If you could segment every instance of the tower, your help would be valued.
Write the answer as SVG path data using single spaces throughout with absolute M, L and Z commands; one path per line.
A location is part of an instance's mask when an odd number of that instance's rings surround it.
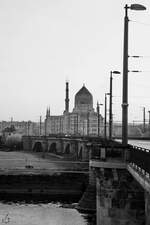
M 66 92 L 65 105 L 65 111 L 63 112 L 68 113 L 69 111 L 69 83 L 70 82 L 66 81 Z
M 50 117 L 50 108 L 51 107 L 47 108 L 46 113 L 46 119 Z

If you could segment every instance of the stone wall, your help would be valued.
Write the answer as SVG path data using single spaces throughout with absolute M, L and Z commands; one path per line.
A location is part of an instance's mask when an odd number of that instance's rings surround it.
M 58 172 L 60 173 L 55 173 L 51 175 L 35 175 L 31 174 L 17 175 L 0 175 L 0 199 L 4 197 L 8 197 L 8 195 L 15 195 L 13 196 L 21 195 L 25 196 L 26 195 L 42 195 L 42 196 L 46 195 L 50 197 L 57 196 L 77 196 L 81 196 L 85 189 L 88 182 L 88 176 L 87 174 L 79 173 L 62 173 Z
M 150 223 L 150 193 L 146 192 L 145 193 L 145 222 L 146 220 L 145 225 L 149 225 Z
M 97 185 L 96 183 L 97 189 L 97 225 L 143 225 L 145 216 L 144 207 L 144 191 L 128 172 L 126 170 L 112 169 L 102 169 L 97 172 Z

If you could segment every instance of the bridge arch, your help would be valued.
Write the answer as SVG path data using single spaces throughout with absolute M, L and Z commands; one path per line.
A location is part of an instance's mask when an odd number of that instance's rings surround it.
M 43 146 L 41 142 L 38 141 L 34 143 L 32 150 L 35 152 L 42 152 L 43 150 Z
M 78 143 L 78 147 L 77 152 L 76 154 L 78 159 L 82 161 L 88 161 L 89 159 L 89 150 L 87 149 L 86 142 L 82 142 L 82 141 Z
M 65 147 L 65 152 L 66 154 L 70 154 L 71 149 L 70 148 L 70 143 L 67 143 Z
M 48 152 L 55 153 L 57 152 L 57 143 L 55 142 L 53 142 L 49 145 Z
M 78 154 L 78 158 L 81 159 L 82 159 L 83 149 L 83 148 L 82 144 L 79 148 Z

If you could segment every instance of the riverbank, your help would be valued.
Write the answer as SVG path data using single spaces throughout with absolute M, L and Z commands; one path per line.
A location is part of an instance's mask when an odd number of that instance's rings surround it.
M 42 154 L 38 154 L 29 152 L 6 152 L 0 151 L 0 197 L 7 195 L 28 195 L 55 196 L 79 196 L 81 197 L 88 183 L 88 163 L 79 162 L 73 161 L 65 161 L 61 157 L 61 159 L 57 158 L 53 155 L 48 154 L 43 159 Z
M 88 176 L 87 174 L 79 173 L 81 174 L 73 173 L 53 173 L 55 174 L 47 175 L 43 174 L 37 175 L 30 174 L 12 175 L 0 175 L 0 198 L 1 200 L 4 196 L 7 197 L 14 197 L 12 196 L 18 197 L 22 195 L 24 197 L 29 197 L 27 196 L 34 197 L 46 197 L 51 199 L 63 197 L 71 198 L 72 197 L 81 197 L 88 183 Z
M 71 161 L 66 158 L 68 157 L 61 157 L 61 158 L 56 155 L 50 153 L 44 154 L 44 158 L 42 153 L 29 152 L 17 151 L 0 151 L 0 171 L 21 170 L 31 171 L 34 170 L 42 170 L 61 171 L 86 171 L 88 172 L 89 167 L 89 163 L 87 162 L 78 161 L 72 160 Z

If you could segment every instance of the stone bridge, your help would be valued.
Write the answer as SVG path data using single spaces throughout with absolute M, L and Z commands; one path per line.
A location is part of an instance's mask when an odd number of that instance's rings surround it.
M 97 225 L 117 225 L 150 225 L 150 150 L 130 145 L 122 146 L 109 142 L 110 143 L 90 145 L 91 153 L 90 161 L 89 182 L 90 188 L 96 187 L 96 203 Z M 80 202 L 80 208 L 85 207 L 85 200 Z M 86 201 L 86 207 L 88 205 Z
M 150 225 L 150 150 L 130 145 L 124 146 L 121 143 L 97 137 L 92 137 L 54 136 L 23 136 L 23 149 L 28 151 L 43 152 L 48 152 L 61 155 L 65 154 L 74 156 L 76 160 L 89 161 L 89 183 L 85 192 L 78 205 L 78 209 L 83 210 L 96 210 L 97 219 L 97 225 L 103 224 L 104 225 Z
M 89 153 L 87 143 L 88 141 L 82 138 L 76 137 L 75 138 L 71 137 L 66 137 L 48 136 L 23 136 L 23 149 L 26 151 L 42 152 L 46 153 L 46 152 L 63 155 L 63 154 L 67 154 L 71 156 L 71 155 L 80 160 L 87 161 L 89 160 Z

